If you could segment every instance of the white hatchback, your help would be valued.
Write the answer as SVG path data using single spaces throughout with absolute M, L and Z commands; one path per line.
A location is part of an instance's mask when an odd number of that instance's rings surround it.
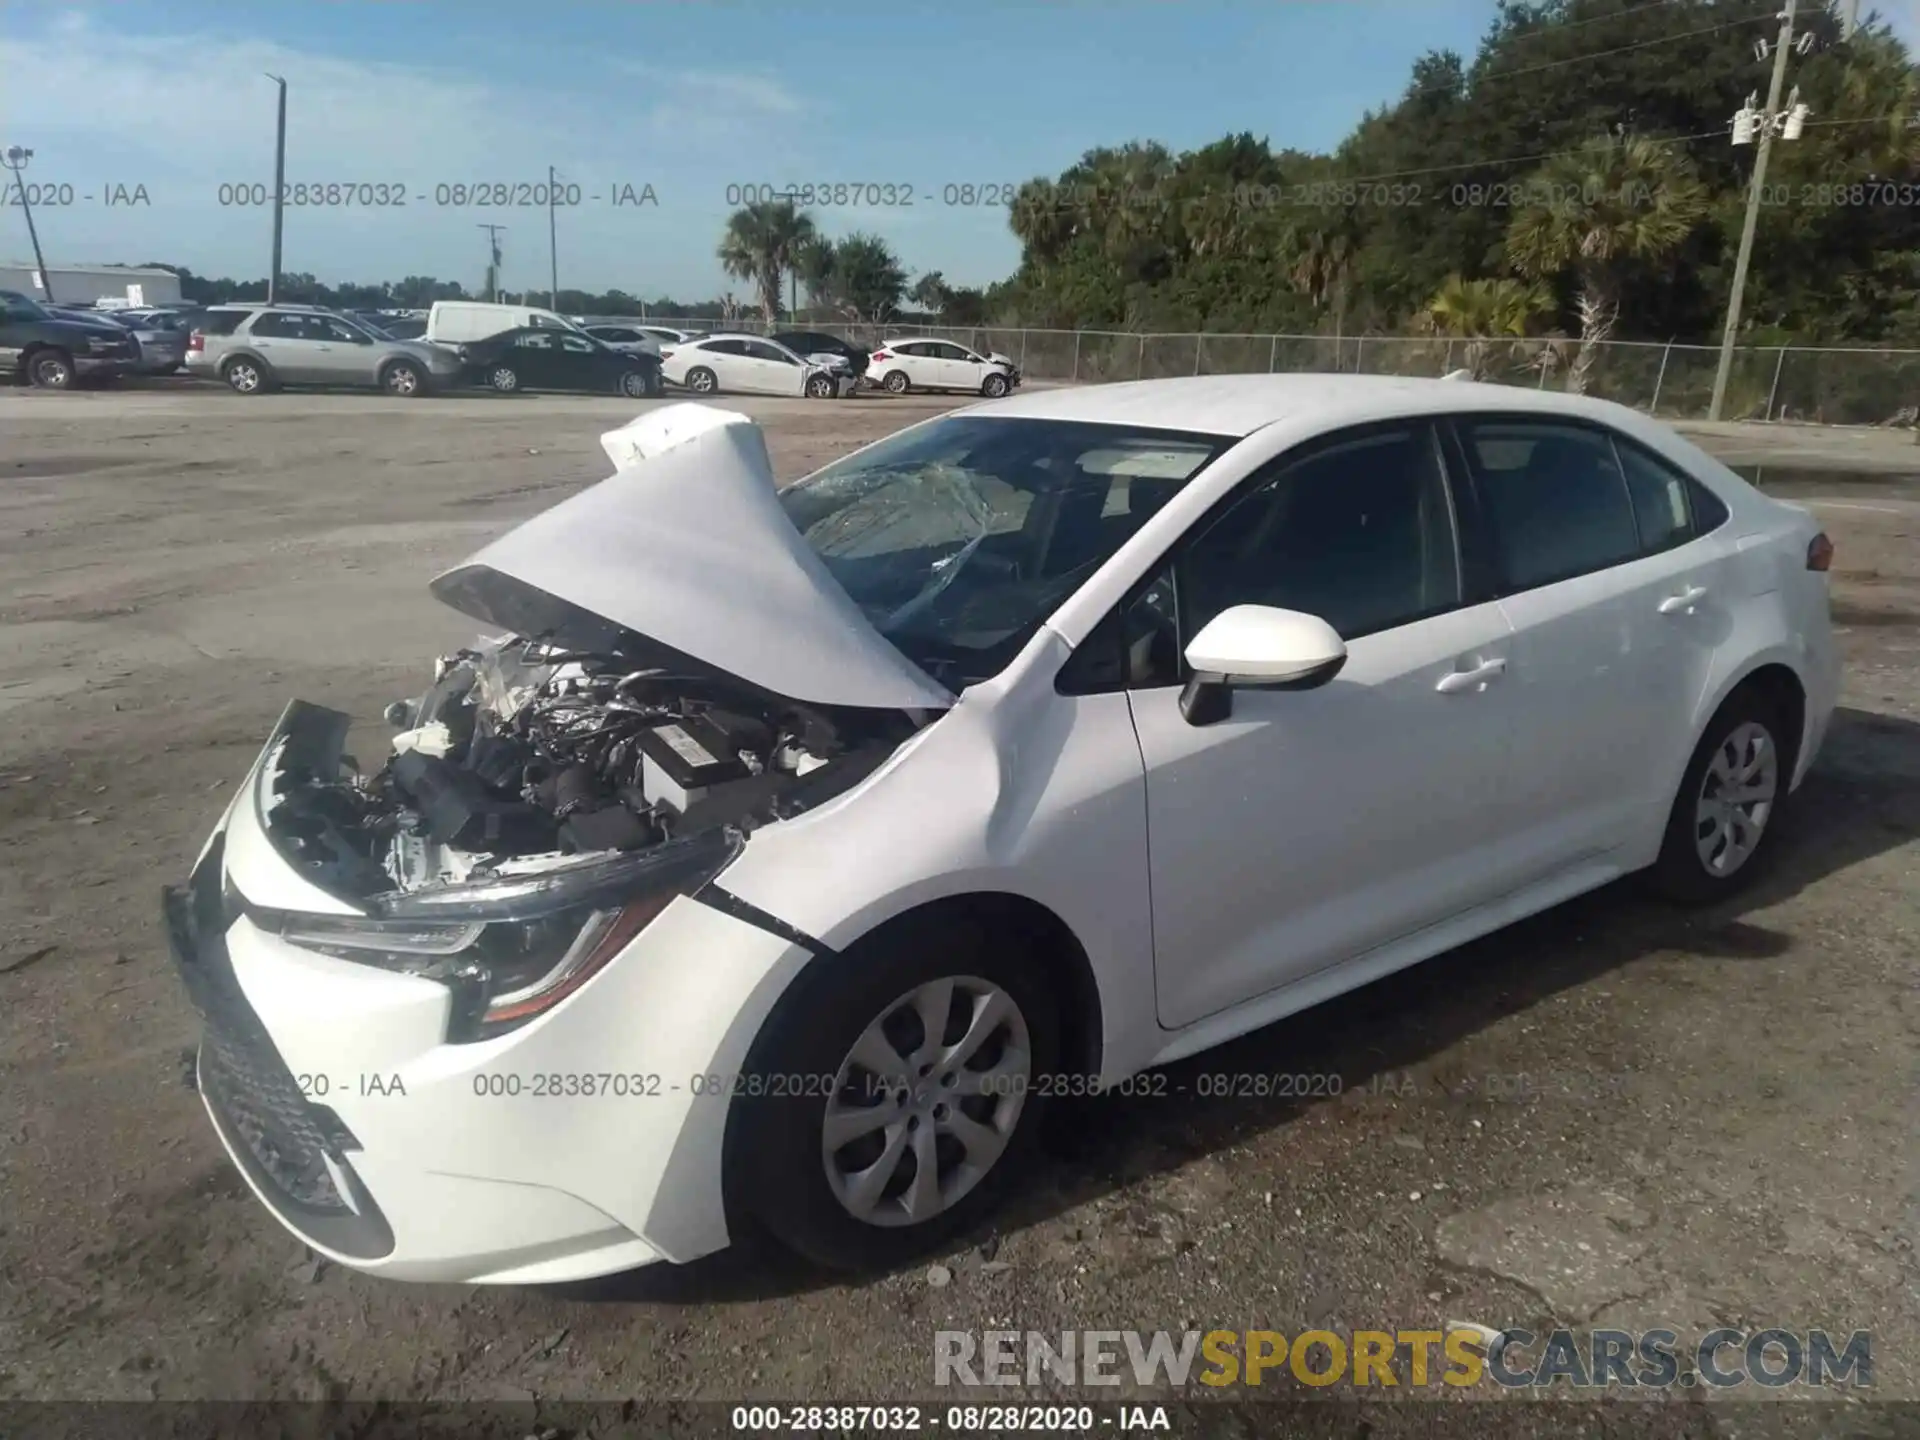
M 849 393 L 855 386 L 855 378 L 836 357 L 804 357 L 774 340 L 746 334 L 715 334 L 670 346 L 664 350 L 663 374 L 666 381 L 707 397 L 726 392 L 833 398 Z
M 692 403 L 661 408 L 602 438 L 616 473 L 518 527 L 433 582 L 434 595 L 497 633 L 440 661 L 421 699 L 394 704 L 387 753 L 363 772 L 347 758 L 348 714 L 294 700 L 165 912 L 179 971 L 206 1019 L 197 1078 L 212 1123 L 258 1198 L 314 1250 L 362 1270 L 418 1281 L 554 1282 L 715 1252 L 750 1222 L 827 1265 L 891 1264 L 978 1222 L 1029 1162 L 1044 1107 L 1223 1042 L 1637 870 L 1679 899 L 1715 900 L 1751 878 L 1824 737 L 1840 683 L 1827 594 L 1832 547 L 1806 511 L 1765 497 L 1669 428 L 1615 405 L 1519 388 L 1370 377 L 1287 375 L 1165 380 L 1028 394 L 931 418 L 778 489 L 760 432 L 746 417 Z
M 915 389 L 968 392 L 994 399 L 1005 395 L 1020 384 L 1020 374 L 1012 362 L 1001 356 L 984 356 L 953 341 L 937 339 L 905 339 L 887 342 L 870 355 L 867 376 L 871 382 L 896 395 Z

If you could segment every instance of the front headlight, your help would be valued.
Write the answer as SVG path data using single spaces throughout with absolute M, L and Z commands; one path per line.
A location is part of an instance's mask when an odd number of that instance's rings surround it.
M 379 897 L 368 916 L 341 917 L 287 914 L 261 918 L 288 942 L 331 955 L 436 980 L 454 992 L 450 1041 L 489 1039 L 544 1013 L 586 983 L 677 897 L 697 891 L 730 863 L 744 841 L 729 830 L 669 842 L 648 853 L 601 856 L 536 872 Z

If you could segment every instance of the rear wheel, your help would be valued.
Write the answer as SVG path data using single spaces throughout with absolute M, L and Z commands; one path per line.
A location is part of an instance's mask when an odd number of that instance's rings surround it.
M 718 393 L 719 388 L 716 373 L 705 367 L 696 367 L 688 372 L 685 383 L 687 388 L 695 393 L 709 395 Z
M 249 357 L 242 356 L 230 359 L 222 367 L 222 376 L 235 392 L 246 395 L 262 393 L 269 386 L 264 366 Z
M 630 398 L 643 398 L 656 392 L 646 373 L 637 370 L 625 372 L 622 377 L 620 387 L 623 394 Z
M 1671 899 L 1684 903 L 1709 903 L 1738 890 L 1753 879 L 1790 783 L 1791 743 L 1776 707 L 1757 689 L 1745 689 L 1732 695 L 1711 721 L 1686 770 L 1668 822 L 1660 855 L 1648 876 L 1657 890 Z
M 775 1013 L 749 1059 L 729 1180 L 739 1198 L 775 1236 L 802 1255 L 832 1268 L 855 1269 L 899 1263 L 960 1233 L 984 1216 L 1030 1160 L 1040 1127 L 1043 1100 L 1059 1054 L 1059 1012 L 1043 966 L 963 919 L 887 942 L 881 952 L 819 962 Z
M 487 376 L 490 387 L 500 393 L 512 393 L 520 389 L 520 379 L 516 371 L 510 366 L 502 364 L 491 367 Z
M 896 395 L 906 394 L 910 388 L 910 382 L 904 371 L 896 370 L 885 375 L 882 384 L 889 393 Z

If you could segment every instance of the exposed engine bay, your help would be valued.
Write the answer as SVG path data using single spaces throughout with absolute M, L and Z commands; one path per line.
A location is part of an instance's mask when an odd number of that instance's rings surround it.
M 675 838 L 726 826 L 747 834 L 842 792 L 877 767 L 915 725 L 905 713 L 804 706 L 725 678 L 636 667 L 630 655 L 580 652 L 514 635 L 443 657 L 424 697 L 390 705 L 385 718 L 398 729 L 386 763 L 367 775 L 343 756 L 338 775 L 319 774 L 298 761 L 282 775 L 267 823 L 277 847 L 318 882 L 342 896 L 360 897 L 539 871 L 591 854 L 646 850 Z

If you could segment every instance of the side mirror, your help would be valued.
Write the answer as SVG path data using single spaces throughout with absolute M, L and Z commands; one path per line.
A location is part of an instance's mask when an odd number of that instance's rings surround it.
M 1223 610 L 1198 633 L 1186 648 L 1185 657 L 1193 672 L 1180 697 L 1181 715 L 1193 726 L 1215 723 L 1231 714 L 1233 689 L 1306 690 L 1326 684 L 1340 672 L 1348 656 L 1343 640 L 1323 619 L 1305 613 L 1258 605 L 1239 605 Z

